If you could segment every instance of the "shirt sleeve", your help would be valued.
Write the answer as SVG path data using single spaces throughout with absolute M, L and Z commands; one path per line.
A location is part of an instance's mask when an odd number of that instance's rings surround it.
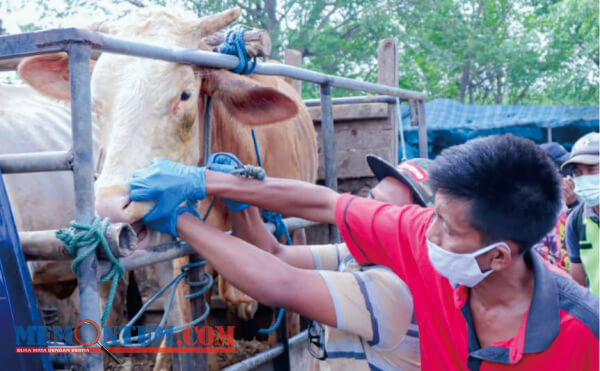
M 337 270 L 342 260 L 342 256 L 343 250 L 347 250 L 340 244 L 326 244 L 322 245 L 309 245 L 315 267 L 315 269 L 326 270 Z
M 389 350 L 398 346 L 405 336 L 410 323 L 413 311 L 412 297 L 406 284 L 387 268 L 379 266 L 362 271 L 345 272 L 319 271 L 326 283 L 334 303 L 338 329 L 351 333 L 360 337 L 376 349 Z
M 572 263 L 576 263 L 581 264 L 581 261 L 579 247 L 578 226 L 576 225 L 577 219 L 578 210 L 577 209 L 570 213 L 567 219 L 565 230 L 565 241 L 568 254 L 569 258 Z
M 370 263 L 387 266 L 393 270 L 405 281 L 415 274 L 415 270 L 431 265 L 429 261 L 425 240 L 425 233 L 433 214 L 433 209 L 426 209 L 416 205 L 402 206 L 396 206 L 345 194 L 338 199 L 335 208 L 335 215 L 336 223 L 350 252 L 362 266 Z

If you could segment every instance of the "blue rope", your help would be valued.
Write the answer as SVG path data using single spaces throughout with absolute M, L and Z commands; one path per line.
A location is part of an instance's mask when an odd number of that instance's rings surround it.
M 262 162 L 256 136 L 255 130 L 253 127 L 251 130 L 254 146 L 255 151 L 257 159 L 257 165 L 262 168 Z
M 272 222 L 275 226 L 275 236 L 279 241 L 285 235 L 288 246 L 289 245 L 293 244 L 287 227 L 283 221 L 283 218 L 281 214 L 262 209 L 261 210 L 261 215 L 264 221 Z M 275 322 L 272 327 L 265 329 L 259 329 L 259 334 L 267 334 L 276 330 L 281 324 L 285 312 L 285 308 L 280 308 Z M 260 168 L 262 168 L 262 162 L 256 136 L 255 130 L 253 128 L 251 131 L 256 155 L 257 159 L 257 163 Z
M 288 229 L 284 222 L 281 214 L 266 210 L 261 209 L 261 215 L 264 221 L 272 223 L 275 225 L 275 230 L 274 234 L 277 239 L 281 240 L 284 236 L 288 245 L 291 245 L 291 237 Z
M 247 75 L 252 74 L 255 70 L 257 65 L 256 56 L 251 60 L 247 53 L 243 38 L 243 36 L 246 31 L 247 30 L 239 28 L 237 29 L 228 31 L 225 37 L 225 41 L 220 50 L 221 53 L 237 56 L 239 58 L 239 62 L 238 66 L 231 70 L 233 72 Z
M 78 223 L 74 221 L 70 223 L 71 228 L 56 231 L 56 237 L 64 243 L 65 247 L 74 258 L 72 265 L 72 270 L 76 273 L 79 266 L 82 261 L 96 251 L 100 245 L 111 263 L 111 269 L 99 279 L 103 283 L 112 280 L 111 286 L 104 311 L 101 320 L 101 326 L 104 326 L 109 316 L 116 292 L 119 279 L 125 274 L 125 269 L 119 258 L 115 257 L 109 247 L 104 234 L 110 223 L 108 217 L 101 221 L 97 215 L 93 220 L 91 224 Z M 89 249 L 79 256 L 77 255 L 79 248 L 89 246 Z
M 285 312 L 285 308 L 280 308 L 275 322 L 271 328 L 264 329 L 260 329 L 257 331 L 261 334 L 268 334 L 274 331 L 280 326 Z
M 182 267 L 182 272 L 161 289 L 151 298 L 150 298 L 120 332 L 117 340 L 107 342 L 106 345 L 112 346 L 117 345 L 129 347 L 141 347 L 146 346 L 154 341 L 156 337 L 156 332 L 145 333 L 128 339 L 130 343 L 126 345 L 124 337 L 125 329 L 129 328 L 135 324 L 146 311 L 149 306 L 160 297 L 171 287 L 171 291 L 166 304 L 163 315 L 157 327 L 163 328 L 166 322 L 171 309 L 178 285 L 183 279 L 190 287 L 198 287 L 197 291 L 185 296 L 185 298 L 190 300 L 198 297 L 206 292 L 212 287 L 213 279 L 211 275 L 204 271 L 205 278 L 200 281 L 189 281 L 189 269 L 206 266 L 206 261 L 198 261 L 200 262 L 189 263 Z M 203 312 L 200 316 L 188 323 L 173 328 L 173 334 L 179 333 L 185 330 L 187 327 L 196 325 L 205 320 L 209 313 L 210 309 L 208 303 L 205 303 L 205 308 Z

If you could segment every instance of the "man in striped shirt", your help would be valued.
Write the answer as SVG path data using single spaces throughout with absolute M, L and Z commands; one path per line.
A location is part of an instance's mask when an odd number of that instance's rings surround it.
M 181 237 L 200 252 L 205 259 L 228 281 L 262 303 L 292 310 L 310 319 L 314 319 L 309 329 L 309 352 L 312 356 L 310 370 L 398 370 L 415 371 L 420 369 L 418 329 L 414 323 L 412 297 L 406 284 L 389 268 L 379 265 L 358 265 L 344 244 L 289 246 L 280 244 L 266 228 L 257 208 L 227 200 L 223 200 L 231 212 L 232 234 L 248 242 L 226 235 L 216 229 L 180 228 Z M 432 206 L 433 198 L 426 169 L 430 161 L 423 159 L 409 160 L 395 168 L 377 156 L 369 155 L 368 163 L 379 182 L 369 193 L 369 198 L 398 205 L 415 204 Z M 220 166 L 207 167 L 214 170 Z
M 407 322 L 411 317 L 412 298 L 404 282 L 388 268 L 380 265 L 359 265 L 352 256 L 344 243 L 320 245 L 294 246 L 281 245 L 266 229 L 255 207 L 231 215 L 234 234 L 270 253 L 290 265 L 303 269 L 316 269 L 326 285 L 328 295 L 319 296 L 315 294 L 303 299 L 312 303 L 332 300 L 336 323 L 322 325 L 313 321 L 309 329 L 311 361 L 311 370 L 364 370 L 375 369 L 420 370 L 418 327 L 415 321 Z M 397 205 L 416 204 L 432 207 L 434 196 L 429 184 L 427 170 L 430 160 L 417 158 L 403 163 L 396 167 L 375 155 L 368 155 L 367 161 L 379 183 L 368 192 L 368 198 Z

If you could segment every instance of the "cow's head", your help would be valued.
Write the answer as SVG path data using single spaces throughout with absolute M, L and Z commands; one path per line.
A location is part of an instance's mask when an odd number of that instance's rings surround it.
M 159 156 L 187 164 L 198 164 L 201 160 L 201 142 L 203 125 L 204 95 L 211 95 L 221 113 L 212 121 L 215 126 L 229 124 L 233 121 L 248 125 L 261 125 L 288 119 L 297 113 L 297 105 L 291 98 L 251 79 L 222 70 L 202 68 L 150 59 L 103 53 L 93 66 L 92 81 L 92 104 L 99 121 L 104 158 L 102 171 L 96 182 L 96 212 L 101 216 L 108 216 L 113 221 L 136 223 L 153 205 L 149 203 L 134 203 L 129 200 L 129 182 L 133 171 L 145 167 L 155 157 Z M 109 33 L 113 36 L 167 47 L 188 48 L 209 50 L 201 39 L 234 21 L 239 15 L 239 9 L 235 8 L 218 14 L 201 18 L 162 9 L 143 9 L 114 24 L 104 23 L 98 30 Z M 26 58 L 19 66 L 19 73 L 28 83 L 44 94 L 61 99 L 69 99 L 68 74 L 68 59 L 64 53 Z M 140 235 L 140 248 L 155 242 L 156 234 Z

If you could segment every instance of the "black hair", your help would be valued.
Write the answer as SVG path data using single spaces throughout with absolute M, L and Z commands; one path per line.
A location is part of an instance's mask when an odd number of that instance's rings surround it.
M 562 206 L 561 179 L 555 166 L 545 152 L 529 140 L 505 134 L 471 140 L 463 144 L 447 148 L 434 160 L 430 168 L 430 175 L 434 190 L 470 202 L 470 214 L 468 218 L 470 224 L 481 232 L 485 241 L 511 240 L 519 245 L 522 253 L 542 238 L 555 225 Z

